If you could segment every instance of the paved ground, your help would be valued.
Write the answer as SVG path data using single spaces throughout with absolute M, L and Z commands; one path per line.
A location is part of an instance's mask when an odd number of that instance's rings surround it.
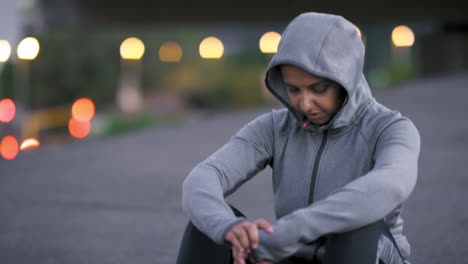
M 65 145 L 44 147 L 21 155 L 14 161 L 0 160 L 0 264 L 121 264 L 174 263 L 183 229 L 188 219 L 181 211 L 180 204 L 182 181 L 193 166 L 219 147 L 245 123 L 261 113 L 269 111 L 271 105 L 259 108 L 210 116 L 197 116 L 180 125 L 161 128 L 150 128 L 136 132 L 102 139 L 92 139 Z M 376 98 L 390 107 L 398 109 L 414 120 L 422 135 L 422 147 L 418 184 L 405 209 L 406 232 L 413 246 L 412 262 L 428 264 L 451 263 L 468 263 L 468 172 L 468 124 L 467 120 L 468 86 L 468 74 L 422 80 L 390 89 L 373 91 Z M 265 170 L 229 199 L 250 217 L 264 217 L 273 220 L 270 172 Z

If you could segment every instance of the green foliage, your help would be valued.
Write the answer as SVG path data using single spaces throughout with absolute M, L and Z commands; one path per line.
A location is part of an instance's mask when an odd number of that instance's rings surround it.
M 125 29 L 89 29 L 74 31 L 51 31 L 37 37 L 42 45 L 38 58 L 29 62 L 29 88 L 27 94 L 29 103 L 32 109 L 42 109 L 70 103 L 81 97 L 89 97 L 101 108 L 115 108 L 116 93 L 120 82 L 122 66 L 119 51 L 121 42 L 127 37 L 136 36 L 144 41 L 146 48 L 145 54 L 141 62 L 141 90 L 146 94 L 157 94 L 159 90 L 169 89 L 186 99 L 190 105 L 199 108 L 229 108 L 255 105 L 264 101 L 261 92 L 262 72 L 268 60 L 262 53 L 227 55 L 218 60 L 209 60 L 201 59 L 196 48 L 201 38 L 200 33 L 195 30 L 182 32 L 158 31 L 143 29 L 139 32 L 125 32 Z M 184 54 L 179 63 L 159 62 L 158 47 L 167 40 L 180 41 Z M 3 82 L 9 82 L 4 77 Z
M 261 90 L 263 79 L 262 73 L 263 71 L 263 66 L 257 65 L 250 65 L 232 64 L 227 72 L 230 72 L 225 77 L 225 86 L 227 90 L 231 92 L 233 106 L 238 107 L 244 107 L 256 105 L 262 103 L 264 99 L 262 95 Z
M 264 102 L 261 89 L 263 80 L 263 72 L 266 65 L 264 57 L 252 55 L 247 56 L 233 56 L 224 58 L 218 61 L 201 62 L 197 68 L 201 71 L 200 75 L 204 76 L 202 80 L 190 90 L 185 91 L 188 100 L 191 105 L 201 108 L 232 108 L 253 106 Z
M 90 36 L 84 33 L 51 33 L 41 36 L 41 52 L 39 57 L 31 63 L 30 101 L 33 108 L 45 108 L 71 102 L 80 97 L 89 97 L 98 104 L 106 102 L 115 97 L 115 93 L 118 77 L 119 62 L 118 58 L 115 54 L 118 49 L 114 43 L 110 42 L 96 36 Z
M 415 78 L 417 74 L 417 70 L 412 61 L 408 60 L 398 61 L 392 63 L 385 67 L 371 70 L 368 75 L 369 81 L 372 87 L 384 88 L 391 85 L 396 85 L 401 83 Z
M 171 115 L 162 117 L 157 117 L 150 115 L 146 114 L 142 114 L 136 117 L 132 118 L 126 118 L 121 115 L 117 113 L 113 113 L 108 116 L 105 127 L 102 131 L 98 136 L 108 136 L 139 129 L 152 126 L 165 125 L 177 124 L 184 120 L 185 116 L 178 114 Z
M 416 72 L 415 68 L 411 63 L 410 61 L 402 61 L 404 62 L 395 63 L 390 66 L 389 73 L 390 79 L 392 84 L 396 84 L 415 78 Z
M 195 108 L 211 109 L 216 108 L 230 108 L 234 105 L 232 92 L 226 89 L 214 89 L 206 90 L 194 89 L 185 93 L 185 97 L 189 104 L 191 106 Z
M 126 119 L 119 115 L 115 114 L 110 117 L 108 122 L 108 126 L 105 128 L 104 133 L 106 135 L 112 135 L 128 131 L 146 127 L 156 124 L 156 120 L 150 116 L 146 115 L 142 115 L 132 119 Z

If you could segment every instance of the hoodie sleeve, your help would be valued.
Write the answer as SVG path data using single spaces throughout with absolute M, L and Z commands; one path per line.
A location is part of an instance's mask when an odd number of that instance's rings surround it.
M 263 170 L 271 159 L 273 150 L 273 125 L 271 113 L 259 117 L 245 126 L 221 148 L 195 167 L 190 173 L 183 184 L 182 206 L 184 211 L 189 217 L 193 224 L 201 231 L 217 243 L 221 244 L 225 243 L 224 236 L 225 232 L 234 224 L 243 219 L 235 216 L 230 208 L 224 199 L 225 197 L 233 192 L 245 182 L 262 170 Z
M 386 127 L 377 139 L 374 157 L 375 163 L 373 169 L 366 174 L 336 190 L 326 198 L 305 208 L 299 209 L 280 219 L 274 226 L 274 232 L 270 234 L 260 230 L 260 244 L 253 254 L 256 259 L 276 262 L 295 253 L 303 244 L 313 241 L 324 235 L 350 231 L 382 219 L 395 208 L 406 200 L 415 186 L 417 177 L 417 163 L 420 147 L 420 139 L 419 134 L 412 122 L 406 119 L 401 119 Z

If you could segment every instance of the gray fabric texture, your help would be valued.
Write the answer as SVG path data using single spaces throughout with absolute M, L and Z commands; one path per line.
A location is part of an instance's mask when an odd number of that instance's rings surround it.
M 270 62 L 265 81 L 267 87 L 286 107 L 260 116 L 246 125 L 223 146 L 195 167 L 184 181 L 183 188 L 182 206 L 194 225 L 216 242 L 223 244 L 225 231 L 243 218 L 236 218 L 225 201 L 226 197 L 267 166 L 271 167 L 277 221 L 271 234 L 260 230 L 260 245 L 254 252 L 256 258 L 275 262 L 300 252 L 311 252 L 302 248 L 324 235 L 350 231 L 383 219 L 393 235 L 405 259 L 410 255 L 410 246 L 403 232 L 403 222 L 401 215 L 403 204 L 415 186 L 417 178 L 417 163 L 420 147 L 420 138 L 417 129 L 409 119 L 377 102 L 373 97 L 363 74 L 364 46 L 353 24 L 339 16 L 316 13 L 304 13 L 294 19 L 284 31 L 277 52 Z M 343 106 L 328 124 L 321 126 L 314 125 L 292 107 L 286 93 L 279 66 L 285 64 L 292 64 L 318 76 L 336 81 L 347 90 L 347 98 Z M 314 190 L 310 190 L 313 169 L 319 147 L 325 136 L 326 144 L 318 160 L 319 164 Z M 313 202 L 309 205 L 309 194 L 313 194 Z
M 379 260 L 385 264 L 409 264 L 409 262 L 404 262 L 406 261 L 402 260 L 400 255 L 390 239 L 386 236 L 385 235 L 381 235 L 378 242 L 378 247 L 376 264 L 379 264 Z

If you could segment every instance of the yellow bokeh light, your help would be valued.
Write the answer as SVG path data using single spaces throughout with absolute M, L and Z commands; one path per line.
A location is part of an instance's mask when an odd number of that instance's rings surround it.
M 24 140 L 21 145 L 20 148 L 22 151 L 29 148 L 39 147 L 40 146 L 40 142 L 37 139 L 33 138 L 29 138 L 25 140 Z
M 260 50 L 264 53 L 276 53 L 277 51 L 278 45 L 281 39 L 281 35 L 279 33 L 275 32 L 266 32 L 260 39 L 259 44 Z
M 401 25 L 393 29 L 391 37 L 394 45 L 394 46 L 399 47 L 409 47 L 413 45 L 415 40 L 415 37 L 413 32 L 409 27 L 402 25 Z
M 367 42 L 365 34 L 363 33 L 359 27 L 355 26 L 356 31 L 358 35 L 361 39 L 364 45 L 366 45 L 366 41 Z
M 130 37 L 130 38 L 125 39 L 122 43 L 120 47 L 120 54 L 123 59 L 134 60 L 138 60 L 142 58 L 144 54 L 145 50 L 145 46 L 143 42 L 139 39 L 134 37 Z
M 205 59 L 218 59 L 222 57 L 224 52 L 224 47 L 222 41 L 215 37 L 207 37 L 200 43 L 199 48 L 199 52 L 201 57 Z
M 6 40 L 0 40 L 0 62 L 6 62 L 9 58 L 11 54 L 11 47 L 8 41 Z
M 362 33 L 360 29 L 356 26 L 355 27 L 355 28 L 359 36 L 362 37 Z
M 179 62 L 181 59 L 183 52 L 181 46 L 176 42 L 165 42 L 159 49 L 159 56 L 161 61 L 166 62 Z
M 20 42 L 17 49 L 17 54 L 19 59 L 26 60 L 34 60 L 37 56 L 39 53 L 40 48 L 39 41 L 35 38 L 31 37 L 27 37 Z

